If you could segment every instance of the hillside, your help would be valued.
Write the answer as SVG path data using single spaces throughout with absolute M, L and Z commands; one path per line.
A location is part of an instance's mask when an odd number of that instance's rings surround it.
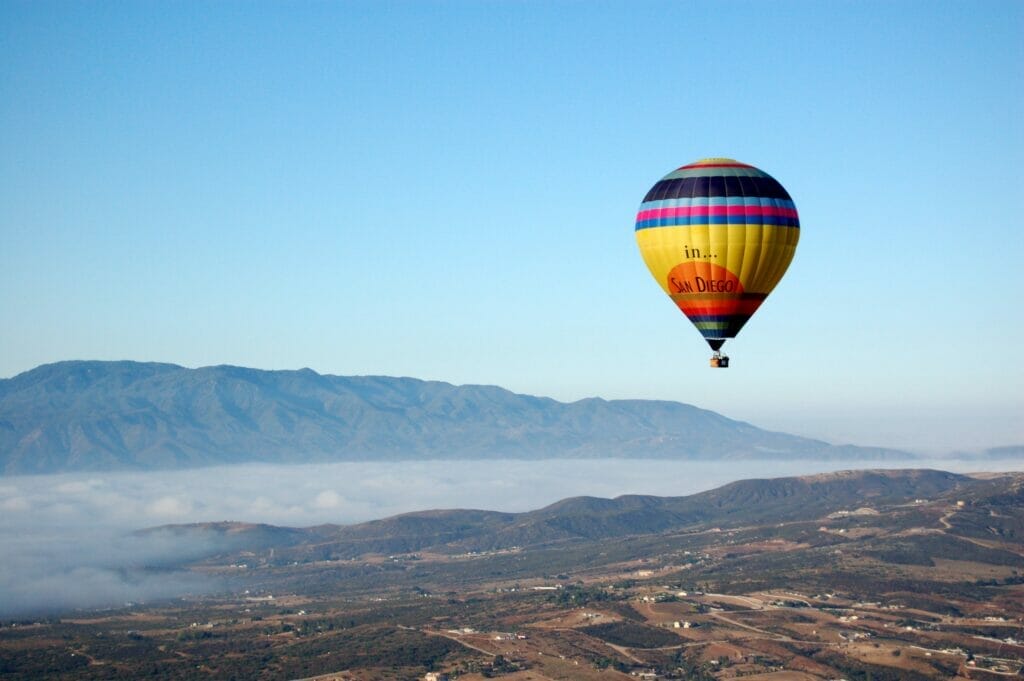
M 734 483 L 687 497 L 570 498 L 528 513 L 446 510 L 408 514 L 348 527 L 329 525 L 301 529 L 221 522 L 159 527 L 139 533 L 142 544 L 173 546 L 176 560 L 138 560 L 115 573 L 129 586 L 147 578 L 182 585 L 177 596 L 164 590 L 89 610 L 50 600 L 47 612 L 25 610 L 16 621 L 0 621 L 0 667 L 5 678 L 66 680 L 157 677 L 171 679 L 291 678 L 363 681 L 423 679 L 430 670 L 468 681 L 502 678 L 512 681 L 675 679 L 726 681 L 739 678 L 817 681 L 840 678 L 927 681 L 1020 677 L 1024 664 L 1023 473 L 965 476 L 929 470 L 870 470 Z M 67 598 L 82 582 L 76 569 L 65 576 L 68 588 L 55 591 Z
M 448 383 L 376 376 L 343 377 L 318 374 L 312 370 L 268 371 L 229 366 L 189 369 L 169 364 L 124 362 L 75 361 L 46 365 L 0 382 L 0 469 L 5 475 L 117 469 L 165 469 L 249 462 L 300 463 L 333 461 L 450 458 L 492 458 L 595 457 L 705 459 L 793 458 L 848 459 L 911 458 L 907 453 L 893 450 L 831 445 L 821 441 L 764 430 L 688 404 L 661 401 L 586 399 L 571 403 L 515 393 L 493 386 L 455 386 Z
M 541 509 L 520 513 L 454 509 L 416 512 L 349 526 L 329 525 L 300 529 L 224 523 L 157 528 L 146 533 L 170 533 L 195 538 L 216 536 L 216 544 L 230 550 L 262 550 L 275 546 L 279 562 L 349 559 L 368 554 L 398 554 L 419 551 L 454 553 L 543 546 L 576 541 L 598 541 L 706 526 L 730 527 L 816 518 L 870 504 L 902 504 L 921 497 L 935 498 L 954 493 L 978 501 L 971 508 L 987 508 L 989 503 L 1006 503 L 1008 479 L 983 480 L 941 471 L 923 470 L 846 471 L 812 476 L 738 481 L 713 490 L 682 497 L 627 495 L 612 499 L 577 497 L 566 499 Z M 1015 494 L 1020 494 L 1020 479 L 1016 480 Z

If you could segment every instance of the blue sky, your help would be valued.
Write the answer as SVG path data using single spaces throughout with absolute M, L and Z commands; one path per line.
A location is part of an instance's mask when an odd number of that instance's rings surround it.
M 462 383 L 486 383 L 564 400 L 586 397 L 671 399 L 691 403 L 760 425 L 837 441 L 942 450 L 1024 442 L 1024 346 L 1021 201 L 1024 194 L 1024 6 L 1021 2 L 592 2 L 86 3 L 0 3 L 0 376 L 11 376 L 43 363 L 74 358 L 154 360 L 196 366 L 225 363 L 273 369 L 310 367 L 323 373 L 404 375 Z M 647 274 L 633 241 L 633 216 L 647 189 L 670 169 L 706 156 L 729 156 L 765 169 L 786 186 L 801 214 L 802 240 L 786 278 L 727 351 L 734 362 L 727 372 L 707 369 L 708 347 Z

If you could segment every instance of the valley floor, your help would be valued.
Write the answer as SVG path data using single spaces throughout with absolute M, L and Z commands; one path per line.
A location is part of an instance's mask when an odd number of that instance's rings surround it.
M 195 571 L 231 577 L 234 593 L 35 621 L 4 622 L 0 632 L 0 676 L 6 679 L 306 679 L 359 681 L 445 678 L 465 681 L 492 678 L 520 681 L 660 679 L 799 681 L 838 679 L 857 681 L 1021 678 L 1024 661 L 1024 550 L 1019 531 L 1024 510 L 1015 502 L 1003 507 L 938 499 L 867 507 L 784 522 L 699 526 L 659 533 L 592 540 L 579 539 L 521 548 L 455 553 L 435 550 L 287 563 L 281 551 L 235 555 L 193 566 Z

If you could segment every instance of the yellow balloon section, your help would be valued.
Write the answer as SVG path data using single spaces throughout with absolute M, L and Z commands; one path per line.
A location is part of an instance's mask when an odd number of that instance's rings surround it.
M 635 232 L 641 254 L 653 277 L 716 351 L 726 339 L 735 336 L 781 279 L 793 257 L 799 237 L 799 220 L 795 205 L 785 189 L 773 178 L 757 168 L 730 159 L 712 158 L 686 165 L 665 176 L 648 192 L 637 214 Z

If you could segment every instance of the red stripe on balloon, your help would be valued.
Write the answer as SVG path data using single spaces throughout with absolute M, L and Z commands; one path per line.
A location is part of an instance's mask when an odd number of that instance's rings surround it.
M 684 313 L 691 315 L 720 315 L 743 314 L 751 315 L 760 307 L 760 301 L 747 301 L 718 305 L 698 305 L 688 304 L 684 301 L 675 300 L 678 306 Z

